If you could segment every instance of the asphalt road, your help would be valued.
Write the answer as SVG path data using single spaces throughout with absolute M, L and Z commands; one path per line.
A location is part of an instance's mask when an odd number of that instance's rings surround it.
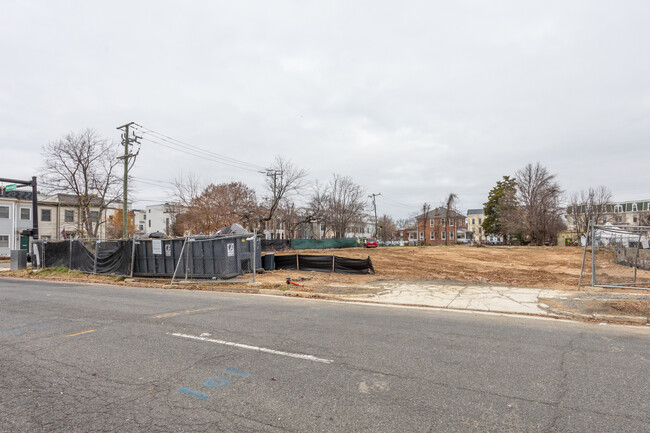
M 333 432 L 650 432 L 650 327 L 629 327 L 568 322 L 262 296 L 0 279 L 0 432 L 78 431 Z

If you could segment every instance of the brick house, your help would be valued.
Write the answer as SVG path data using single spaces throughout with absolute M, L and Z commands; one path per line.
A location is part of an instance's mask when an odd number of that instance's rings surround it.
M 452 210 L 447 211 L 442 206 L 431 210 L 426 216 L 422 214 L 416 217 L 417 224 L 418 240 L 426 245 L 445 245 L 447 241 L 450 246 L 459 243 L 459 238 L 464 240 L 467 230 L 466 217 Z

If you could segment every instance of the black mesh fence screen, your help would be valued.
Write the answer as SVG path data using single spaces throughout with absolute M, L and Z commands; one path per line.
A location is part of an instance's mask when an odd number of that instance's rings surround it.
M 263 252 L 268 251 L 278 251 L 289 250 L 291 247 L 291 243 L 289 239 L 273 239 L 275 240 L 262 239 L 261 243 L 261 247 Z
M 297 254 L 291 255 L 275 255 L 275 268 L 280 270 L 281 269 L 287 269 L 291 270 L 293 269 L 297 269 Z
M 333 268 L 333 256 L 299 255 L 298 256 L 298 262 L 299 270 L 306 271 L 311 271 L 332 272 Z
M 374 269 L 370 257 L 366 259 L 353 259 L 335 256 L 294 255 L 275 255 L 275 268 L 279 270 L 282 269 L 308 271 L 331 272 L 353 274 L 375 274 Z
M 342 257 L 334 256 L 334 272 L 338 273 L 359 274 L 374 274 L 374 268 L 371 261 L 370 256 L 366 259 L 351 259 Z

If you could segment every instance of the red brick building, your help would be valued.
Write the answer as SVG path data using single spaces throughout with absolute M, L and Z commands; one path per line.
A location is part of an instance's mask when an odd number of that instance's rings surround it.
M 417 222 L 418 242 L 427 245 L 454 245 L 458 243 L 459 233 L 464 240 L 467 229 L 466 217 L 452 210 L 447 211 L 444 207 L 441 207 L 430 210 L 427 215 L 423 214 L 416 217 Z

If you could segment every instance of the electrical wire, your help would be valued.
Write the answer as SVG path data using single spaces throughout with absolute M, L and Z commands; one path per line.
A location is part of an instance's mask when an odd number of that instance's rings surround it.
M 142 138 L 164 146 L 160 141 L 164 141 L 168 145 L 175 146 L 177 150 L 182 150 L 177 148 L 182 148 L 184 152 L 191 151 L 195 157 L 198 152 L 203 157 L 208 157 L 213 161 L 239 168 L 255 171 L 265 170 L 265 168 L 259 165 L 240 160 L 213 152 L 171 137 L 136 123 L 135 125 L 136 129 L 142 133 Z M 159 141 L 155 141 L 144 134 L 148 134 Z
M 148 137 L 143 136 L 143 140 L 145 140 L 173 150 L 178 151 L 206 160 L 229 166 L 236 168 L 253 172 L 259 172 L 259 170 L 251 168 L 244 167 L 239 165 L 229 163 L 206 154 L 203 154 L 187 149 L 180 148 L 171 144 L 166 144 Z

